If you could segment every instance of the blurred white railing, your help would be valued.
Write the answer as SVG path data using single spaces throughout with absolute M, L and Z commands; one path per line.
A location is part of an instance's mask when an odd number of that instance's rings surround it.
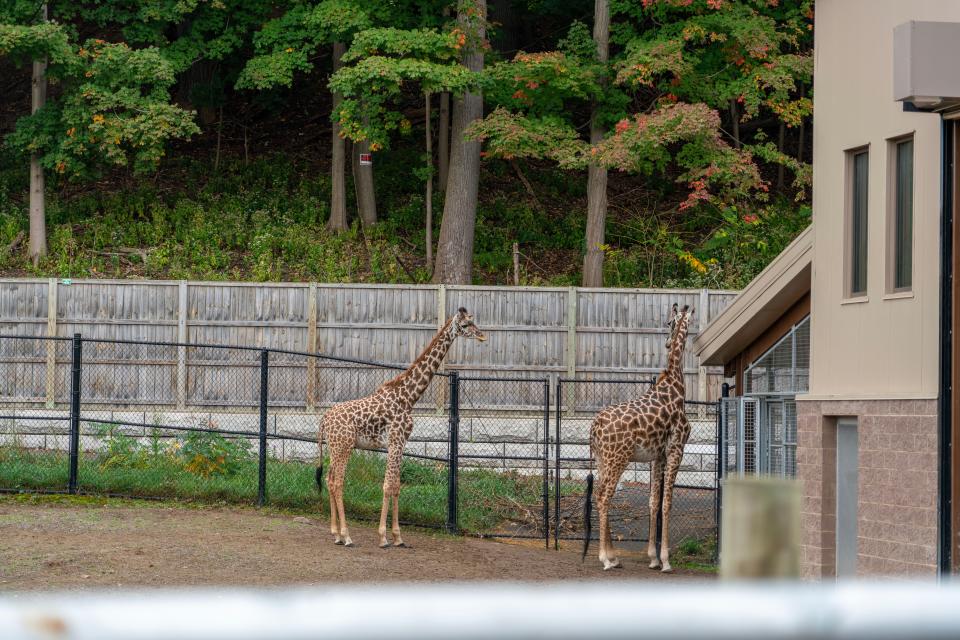
M 679 582 L 671 584 L 638 582 L 529 584 L 343 586 L 318 589 L 244 591 L 214 590 L 13 594 L 0 597 L 0 637 L 11 640 L 46 638 L 147 640 L 200 638 L 225 640 L 326 638 L 375 639 L 572 638 L 960 638 L 960 586 L 938 586 L 931 583 L 755 584 Z

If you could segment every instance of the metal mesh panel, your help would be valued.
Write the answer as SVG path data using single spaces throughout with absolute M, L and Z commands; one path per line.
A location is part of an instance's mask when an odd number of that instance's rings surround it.
M 741 464 L 742 472 L 747 475 L 756 475 L 759 471 L 759 462 L 758 458 L 759 444 L 758 404 L 756 400 L 749 398 L 741 398 L 740 416 L 741 420 L 740 430 L 742 434 L 742 459 Z
M 550 504 L 549 381 L 544 379 L 461 377 L 459 381 L 459 441 L 457 447 L 459 524 L 462 531 L 502 537 L 549 539 Z
M 740 440 L 739 417 L 740 399 L 735 397 L 723 398 L 721 402 L 722 420 L 721 426 L 723 439 L 721 449 L 723 457 L 722 466 L 723 477 L 735 476 L 739 474 L 739 462 Z
M 784 475 L 788 477 L 796 477 L 797 428 L 797 419 L 796 406 L 795 402 L 791 400 L 784 401 L 785 427 L 784 454 Z
M 258 476 L 260 375 L 260 352 L 254 349 L 83 339 L 82 352 L 80 428 L 77 485 L 80 492 L 145 497 L 175 497 L 249 503 L 257 499 Z M 178 385 L 170 385 L 166 378 L 175 376 L 178 368 L 188 374 Z
M 65 491 L 68 487 L 69 409 L 72 344 L 69 339 L 0 336 L 0 488 L 11 490 Z
M 809 316 L 791 330 L 788 334 L 753 363 L 746 373 L 746 392 L 753 395 L 801 393 L 808 390 L 809 380 L 809 351 L 810 345 Z
M 785 432 L 783 404 L 779 402 L 765 404 L 766 414 L 766 422 L 765 427 L 767 435 L 766 452 L 768 459 L 765 470 L 772 475 L 783 476 L 785 464 L 784 453 L 784 442 Z
M 795 364 L 796 376 L 795 389 L 796 393 L 806 393 L 809 389 L 810 355 L 810 320 L 808 316 L 797 327 L 794 336 L 796 347 L 796 366 Z

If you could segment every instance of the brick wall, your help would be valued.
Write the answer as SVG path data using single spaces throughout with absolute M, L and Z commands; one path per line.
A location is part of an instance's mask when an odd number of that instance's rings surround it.
M 934 576 L 936 571 L 937 543 L 937 416 L 935 400 L 819 401 L 797 401 L 798 429 L 797 474 L 803 485 L 802 520 L 802 576 L 807 579 L 829 578 L 835 575 L 836 451 L 836 417 L 856 417 L 858 433 L 858 543 L 857 574 L 867 576 Z

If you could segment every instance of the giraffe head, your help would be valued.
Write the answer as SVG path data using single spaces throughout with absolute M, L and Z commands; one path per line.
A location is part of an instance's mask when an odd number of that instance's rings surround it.
M 666 346 L 669 348 L 675 343 L 675 340 L 679 340 L 681 345 L 685 343 L 688 331 L 688 327 L 690 318 L 694 313 L 694 309 L 686 305 L 680 310 L 675 302 L 672 308 L 671 318 L 667 324 L 671 330 Z
M 485 341 L 486 337 L 480 329 L 474 324 L 472 315 L 468 313 L 466 309 L 462 307 L 458 309 L 453 324 L 454 336 L 461 336 L 471 339 L 475 339 L 481 342 Z

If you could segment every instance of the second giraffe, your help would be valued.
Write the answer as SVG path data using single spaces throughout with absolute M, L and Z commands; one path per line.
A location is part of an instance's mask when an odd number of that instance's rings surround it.
M 671 330 L 668 342 L 668 364 L 648 391 L 638 398 L 604 409 L 595 417 L 590 430 L 591 455 L 598 463 L 597 509 L 599 521 L 599 559 L 605 570 L 621 566 L 613 547 L 609 523 L 609 511 L 612 499 L 624 471 L 630 462 L 650 462 L 649 535 L 647 548 L 651 569 L 662 568 L 662 572 L 670 572 L 669 551 L 669 520 L 674 484 L 691 429 L 684 407 L 685 388 L 683 366 L 683 356 L 692 309 L 685 305 L 680 311 L 674 303 L 669 324 Z M 590 505 L 593 479 L 591 474 L 588 478 L 585 502 L 585 535 L 583 557 L 587 552 L 590 540 Z M 656 517 L 661 508 L 660 501 L 661 482 L 663 485 L 662 522 L 662 539 L 659 559 L 656 547 Z
M 400 476 L 403 451 L 413 428 L 412 410 L 440 366 L 454 340 L 459 336 L 483 341 L 487 338 L 474 323 L 471 315 L 462 307 L 446 323 L 420 355 L 406 371 L 382 385 L 369 396 L 341 403 L 330 408 L 321 419 L 319 438 L 321 463 L 316 472 L 317 484 L 321 484 L 324 435 L 330 450 L 330 469 L 327 481 L 330 504 L 330 527 L 336 544 L 353 545 L 345 519 L 343 499 L 343 489 L 346 466 L 353 449 L 387 449 L 387 460 L 383 488 L 383 499 L 379 527 L 380 547 L 387 547 L 386 524 L 388 511 L 392 500 L 392 537 L 394 546 L 404 546 L 399 529 L 399 510 Z

